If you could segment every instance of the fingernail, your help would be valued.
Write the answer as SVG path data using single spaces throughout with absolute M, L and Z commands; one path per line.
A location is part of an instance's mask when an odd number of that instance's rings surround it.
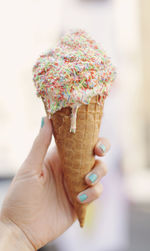
M 80 201 L 83 202 L 89 197 L 85 194 L 80 194 L 82 195 L 78 196 Z
M 106 149 L 105 145 L 101 143 L 102 144 L 98 144 L 100 145 L 98 146 L 102 153 L 105 153 Z
M 93 173 L 88 177 L 91 182 L 94 183 L 97 179 L 98 175 L 97 177 L 97 174 Z
M 43 128 L 44 124 L 44 118 L 42 116 L 41 124 L 41 128 Z

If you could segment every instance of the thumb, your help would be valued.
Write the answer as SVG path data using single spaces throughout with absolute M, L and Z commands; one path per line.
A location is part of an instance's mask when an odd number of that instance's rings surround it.
M 38 168 L 41 170 L 43 162 L 49 146 L 51 142 L 52 134 L 52 125 L 50 120 L 46 117 L 43 117 L 41 123 L 41 128 L 39 132 L 39 133 L 35 139 L 31 150 L 28 156 L 26 161 L 31 164 L 30 168 Z

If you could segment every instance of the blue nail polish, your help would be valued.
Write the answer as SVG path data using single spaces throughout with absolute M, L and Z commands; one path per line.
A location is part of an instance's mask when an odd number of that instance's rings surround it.
M 97 179 L 97 174 L 93 173 L 88 177 L 91 182 L 94 183 Z
M 41 124 L 41 128 L 43 128 L 44 124 L 44 118 L 42 116 Z
M 106 148 L 104 144 L 100 144 L 99 147 L 99 148 L 103 154 L 104 152 L 105 154 Z
M 86 194 L 81 194 L 79 197 L 79 198 L 81 202 L 85 201 L 88 197 Z

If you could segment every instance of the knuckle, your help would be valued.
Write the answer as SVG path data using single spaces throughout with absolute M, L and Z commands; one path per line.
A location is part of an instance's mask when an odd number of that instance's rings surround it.
M 99 161 L 98 165 L 97 172 L 99 176 L 105 176 L 107 173 L 107 167 L 105 163 L 101 161 Z
M 95 161 L 95 165 L 100 166 L 102 162 L 100 159 L 96 159 Z
M 103 172 L 103 175 L 106 175 L 107 173 L 107 167 L 105 163 L 101 161 L 99 165 L 99 170 L 102 174 Z
M 103 173 L 104 177 L 107 173 L 107 167 L 104 163 L 102 167 Z
M 100 185 L 100 184 L 94 187 L 93 188 L 94 197 L 96 198 L 100 198 L 99 197 L 101 193 L 102 189 Z

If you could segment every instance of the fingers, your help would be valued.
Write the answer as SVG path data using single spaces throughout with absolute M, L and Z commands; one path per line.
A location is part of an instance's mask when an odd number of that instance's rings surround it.
M 105 138 L 99 138 L 95 146 L 95 149 L 94 150 L 96 155 L 100 156 L 104 156 L 109 150 L 110 149 L 110 145 L 109 141 Z
M 107 171 L 106 165 L 100 160 L 96 160 L 95 163 L 95 165 L 91 172 L 86 175 L 85 180 L 85 181 L 90 187 L 82 192 L 78 194 L 77 199 L 80 203 L 88 203 L 93 201 L 98 198 L 101 194 L 103 189 L 102 186 L 99 182 L 102 178 L 106 175 Z
M 35 139 L 31 150 L 27 158 L 27 161 L 31 163 L 31 166 L 33 166 L 33 168 L 39 168 L 41 167 L 47 151 L 51 141 L 52 135 L 52 127 L 51 122 L 47 117 L 43 117 L 41 123 L 41 128 L 39 132 L 39 133 Z
M 107 173 L 107 168 L 105 164 L 105 163 L 100 160 L 96 160 L 95 163 L 95 165 L 91 172 L 87 174 L 85 178 L 85 182 L 89 185 L 92 186 L 99 182 Z
M 98 183 L 94 186 L 89 188 L 78 194 L 77 199 L 81 204 L 84 203 L 89 203 L 97 199 L 98 199 L 101 194 L 103 190 L 102 184 Z
M 84 203 L 89 203 L 93 201 L 98 198 L 101 194 L 103 189 L 102 184 L 99 183 L 100 180 L 106 175 L 107 171 L 106 165 L 100 160 L 96 160 L 95 163 L 95 165 L 91 172 L 86 175 L 85 179 L 86 185 L 87 183 L 90 187 L 78 194 L 77 199 L 81 204 Z M 94 150 L 96 155 L 100 156 L 104 156 L 109 150 L 110 148 L 110 144 L 107 139 L 103 138 L 99 138 L 95 146 L 95 148 Z

